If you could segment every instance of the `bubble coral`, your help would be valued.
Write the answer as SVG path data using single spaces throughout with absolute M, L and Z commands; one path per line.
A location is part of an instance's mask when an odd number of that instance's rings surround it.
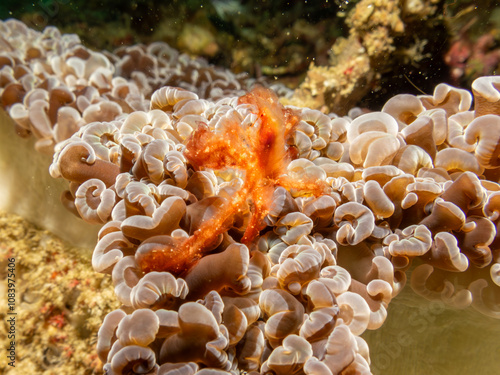
M 95 270 L 111 274 L 118 299 L 124 304 L 124 312 L 151 309 L 161 320 L 155 341 L 148 344 L 159 368 L 177 360 L 168 353 L 196 342 L 199 353 L 182 352 L 185 369 L 217 367 L 221 372 L 234 368 L 247 371 L 341 372 L 368 373 L 370 360 L 367 345 L 359 336 L 365 331 L 380 328 L 386 320 L 390 303 L 406 284 L 406 269 L 414 268 L 410 282 L 417 294 L 462 308 L 469 305 L 489 316 L 498 316 L 498 257 L 496 249 L 498 185 L 494 179 L 497 164 L 495 127 L 487 130 L 486 123 L 495 125 L 498 118 L 493 113 L 475 117 L 465 94 L 446 87 L 437 90 L 439 98 L 417 97 L 396 97 L 382 111 L 360 115 L 356 119 L 331 117 L 309 110 L 281 106 L 273 93 L 260 87 L 239 98 L 228 98 L 212 103 L 180 88 L 166 87 L 153 93 L 150 112 L 130 114 L 126 119 L 88 124 L 56 148 L 51 173 L 70 179 L 76 202 L 87 202 L 91 210 L 78 209 L 84 219 L 108 221 L 100 232 L 93 259 Z M 117 347 L 106 355 L 107 366 L 119 366 L 114 354 L 121 345 L 111 343 L 109 329 L 103 330 L 103 348 Z M 197 342 L 187 325 L 181 329 L 181 320 L 206 325 L 207 338 Z M 138 361 L 150 367 L 150 352 L 130 342 Z M 80 170 L 71 166 L 86 162 L 77 157 L 85 149 L 89 166 Z M 101 186 L 94 182 L 109 165 Z M 198 311 L 199 322 L 190 311 Z
M 495 79 L 473 86 L 476 111 L 470 110 L 470 93 L 439 85 L 432 97 L 400 95 L 389 101 L 382 111 L 341 118 L 312 110 L 282 106 L 274 93 L 259 87 L 242 96 L 209 101 L 181 87 L 163 87 L 152 93 L 149 107 L 125 115 L 113 103 L 124 102 L 98 99 L 106 77 L 102 69 L 76 98 L 64 94 L 56 113 L 76 107 L 81 120 L 75 133 L 56 145 L 50 174 L 70 181 L 64 204 L 86 221 L 103 224 L 91 261 L 95 271 L 110 274 L 121 308 L 107 316 L 98 337 L 98 353 L 109 373 L 225 373 L 239 371 L 314 373 L 369 373 L 369 347 L 359 335 L 384 324 L 390 304 L 406 284 L 406 271 L 412 266 L 411 285 L 418 294 L 461 308 L 471 306 L 482 313 L 497 318 L 500 314 L 498 234 L 500 194 L 498 158 L 499 124 L 495 106 L 476 99 L 483 91 L 494 95 Z M 26 86 L 26 94 L 8 80 L 4 102 L 9 106 L 37 100 L 50 119 L 51 92 L 67 93 L 49 79 L 40 86 Z M 72 74 L 84 79 L 88 74 L 79 60 L 103 67 L 103 58 L 76 47 L 65 62 L 57 59 L 58 75 Z M 148 67 L 156 66 L 143 54 L 156 54 L 164 65 L 170 52 L 157 45 L 123 52 Z M 13 113 L 20 128 L 27 124 L 20 106 Z M 103 114 L 103 119 L 82 115 L 89 107 L 92 114 Z M 125 62 L 120 69 L 132 69 Z

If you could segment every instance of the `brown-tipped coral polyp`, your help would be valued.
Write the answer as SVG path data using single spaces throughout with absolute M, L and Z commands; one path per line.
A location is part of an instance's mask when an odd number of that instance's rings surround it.
M 324 181 L 293 180 L 287 177 L 285 173 L 294 151 L 287 147 L 287 141 L 298 121 L 298 116 L 281 105 L 273 92 L 258 86 L 249 93 L 239 98 L 238 104 L 251 104 L 257 111 L 257 120 L 250 126 L 243 128 L 236 119 L 225 122 L 221 128 L 214 130 L 203 124 L 198 127 L 187 141 L 184 154 L 194 170 L 212 169 L 217 170 L 232 168 L 244 172 L 243 185 L 217 211 L 216 215 L 202 224 L 200 228 L 177 246 L 168 246 L 168 250 L 157 251 L 141 259 L 140 264 L 143 271 L 170 271 L 178 274 L 185 270 L 208 251 L 215 238 L 227 230 L 233 219 L 248 202 L 251 215 L 240 242 L 250 244 L 265 226 L 262 219 L 268 214 L 274 187 L 279 186 L 306 191 L 318 196 L 326 192 L 328 188 Z

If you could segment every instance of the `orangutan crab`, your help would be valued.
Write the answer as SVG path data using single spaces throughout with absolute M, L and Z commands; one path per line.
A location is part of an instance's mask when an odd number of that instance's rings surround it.
M 244 130 L 236 120 L 225 123 L 223 128 L 215 132 L 202 123 L 187 141 L 184 155 L 195 170 L 209 168 L 215 170 L 230 168 L 241 170 L 244 174 L 243 186 L 224 204 L 220 206 L 215 216 L 204 222 L 188 239 L 172 239 L 161 245 L 154 251 L 141 258 L 140 263 L 141 269 L 146 272 L 155 271 L 167 271 L 181 273 L 205 254 L 216 237 L 225 232 L 232 223 L 232 218 L 240 211 L 246 202 L 250 200 L 251 217 L 240 242 L 250 244 L 264 227 L 263 220 L 269 211 L 274 187 L 279 186 L 307 191 L 316 196 L 324 194 L 328 188 L 324 181 L 310 180 L 293 180 L 284 174 L 287 166 L 292 158 L 293 149 L 287 147 L 287 141 L 299 118 L 290 109 L 286 109 L 279 103 L 276 95 L 269 90 L 259 87 L 239 98 L 238 104 L 253 104 L 258 110 L 258 121 Z

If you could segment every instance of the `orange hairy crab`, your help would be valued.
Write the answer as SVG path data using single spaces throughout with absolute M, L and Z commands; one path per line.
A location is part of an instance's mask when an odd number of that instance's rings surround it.
M 140 266 L 145 272 L 156 271 L 168 271 L 178 274 L 186 270 L 206 253 L 216 237 L 228 230 L 236 214 L 249 202 L 251 216 L 240 242 L 250 244 L 265 226 L 263 220 L 269 211 L 274 189 L 278 185 L 287 188 L 293 188 L 307 191 L 317 196 L 324 194 L 328 188 L 324 181 L 293 180 L 285 175 L 286 169 L 293 156 L 293 149 L 287 147 L 287 141 L 299 120 L 292 110 L 286 109 L 279 103 L 276 95 L 271 91 L 258 86 L 249 93 L 239 98 L 239 104 L 253 104 L 258 110 L 258 121 L 245 129 L 236 120 L 226 122 L 221 129 L 214 131 L 204 124 L 200 125 L 187 141 L 184 155 L 195 170 L 208 168 L 215 170 L 233 168 L 244 172 L 243 186 L 228 200 L 218 208 L 216 215 L 204 223 L 187 239 L 170 241 L 140 261 Z

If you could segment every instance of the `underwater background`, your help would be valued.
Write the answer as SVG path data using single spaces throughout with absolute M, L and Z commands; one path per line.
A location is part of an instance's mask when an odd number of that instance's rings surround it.
M 440 82 L 470 91 L 472 82 L 479 77 L 497 75 L 500 67 L 500 7 L 496 1 L 386 0 L 333 1 L 98 1 L 41 1 L 29 2 L 6 0 L 0 4 L 0 20 L 15 18 L 38 32 L 55 25 L 62 34 L 77 34 L 84 46 L 93 51 L 110 51 L 119 56 L 129 46 L 164 42 L 180 53 L 232 71 L 240 79 L 276 87 L 284 105 L 313 108 L 327 114 L 351 115 L 355 106 L 360 112 L 379 111 L 388 100 L 398 94 L 431 95 Z M 120 306 L 113 295 L 111 279 L 91 271 L 91 249 L 96 243 L 98 228 L 86 224 L 67 213 L 58 200 L 64 182 L 53 180 L 47 172 L 53 157 L 34 153 L 34 141 L 17 138 L 6 113 L 2 113 L 2 140 L 0 144 L 0 165 L 6 191 L 0 221 L 1 276 L 5 278 L 5 259 L 15 253 L 19 263 L 18 272 L 20 305 L 17 369 L 9 368 L 5 357 L 0 358 L 0 372 L 7 374 L 103 374 L 102 365 L 94 352 L 98 330 L 106 314 Z M 429 302 L 408 287 L 390 303 L 387 321 L 380 329 L 362 333 L 370 349 L 371 371 L 375 374 L 493 374 L 500 371 L 500 321 L 471 309 L 455 309 L 439 301 Z M 35 180 L 45 188 L 39 190 L 32 187 Z M 15 155 L 27 155 L 23 160 Z

